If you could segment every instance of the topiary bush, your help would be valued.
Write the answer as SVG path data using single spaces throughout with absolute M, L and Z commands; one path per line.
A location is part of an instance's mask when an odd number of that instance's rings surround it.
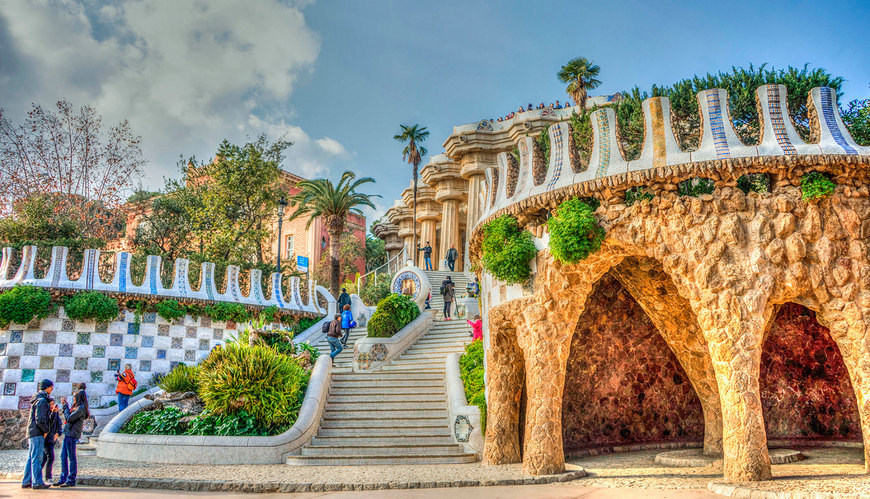
M 460 375 L 464 385 L 466 398 L 469 404 L 478 406 L 480 410 L 481 420 L 481 431 L 485 434 L 486 418 L 486 408 L 484 374 L 484 349 L 482 340 L 477 340 L 467 345 L 464 354 L 459 358 L 460 371 Z
M 814 171 L 806 173 L 801 180 L 802 199 L 808 202 L 817 202 L 834 192 L 836 185 L 827 175 L 821 172 Z
M 405 295 L 397 294 L 390 294 L 378 303 L 376 310 L 367 324 L 367 333 L 368 337 L 391 337 L 400 330 L 419 316 L 420 312 L 419 308 L 415 302 Z
M 118 301 L 97 291 L 78 293 L 66 298 L 64 308 L 66 315 L 70 318 L 76 320 L 93 320 L 99 322 L 104 322 L 112 320 L 118 317 L 120 311 Z
M 646 186 L 635 186 L 626 190 L 625 195 L 625 206 L 631 206 L 637 202 L 642 201 L 648 202 L 654 198 L 654 194 L 650 192 L 646 191 Z
M 236 303 L 219 302 L 205 307 L 204 312 L 205 315 L 216 321 L 232 321 L 240 323 L 246 322 L 250 319 L 250 315 L 245 309 L 243 305 Z
M 182 306 L 175 300 L 166 299 L 158 303 L 155 308 L 158 315 L 159 315 L 168 321 L 184 317 L 187 313 L 186 307 Z
M 279 354 L 269 347 L 229 344 L 224 347 L 212 351 L 200 365 L 197 377 L 198 395 L 203 401 L 206 409 L 217 415 L 231 415 L 243 410 L 255 418 L 259 425 L 271 429 L 295 423 L 310 375 L 296 363 L 293 358 Z
M 157 385 L 166 392 L 170 393 L 177 392 L 197 392 L 197 378 L 198 370 L 197 366 L 191 366 L 184 364 L 179 364 L 171 371 L 160 379 Z
M 482 262 L 485 269 L 499 280 L 511 284 L 523 283 L 529 279 L 531 272 L 528 263 L 536 254 L 536 250 L 531 233 L 521 229 L 516 219 L 509 215 L 503 215 L 483 226 L 484 235 L 481 247 L 482 251 Z
M 549 245 L 552 255 L 561 262 L 572 263 L 585 259 L 592 253 L 599 249 L 605 236 L 605 231 L 598 224 L 594 217 L 592 208 L 581 200 L 574 198 L 564 202 L 559 206 L 554 215 L 547 222 L 550 234 Z
M 360 297 L 365 304 L 376 304 L 389 295 L 391 291 L 390 288 L 392 277 L 388 275 L 386 276 L 382 276 L 376 283 L 374 282 L 365 284 L 360 293 Z
M 11 323 L 26 324 L 35 318 L 41 319 L 47 317 L 52 311 L 51 296 L 49 292 L 42 288 L 28 285 L 16 285 L 16 286 L 0 294 L 0 326 L 6 327 Z

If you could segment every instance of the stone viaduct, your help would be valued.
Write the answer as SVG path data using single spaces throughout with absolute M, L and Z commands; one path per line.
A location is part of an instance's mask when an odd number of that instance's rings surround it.
M 593 146 L 589 162 L 579 161 L 569 124 L 560 115 L 528 126 L 507 123 L 502 130 L 473 130 L 455 133 L 446 143 L 447 156 L 456 159 L 469 182 L 466 201 L 467 250 L 472 265 L 479 260 L 483 224 L 503 214 L 513 215 L 536 236 L 537 256 L 530 264 L 534 276 L 524 285 L 508 285 L 481 271 L 486 332 L 488 410 L 484 461 L 491 464 L 523 463 L 525 471 L 537 475 L 564 470 L 563 395 L 569 363 L 584 360 L 571 344 L 589 316 L 583 314 L 604 279 L 614 279 L 636 301 L 678 362 L 674 380 L 685 374 L 700 404 L 704 453 L 724 455 L 724 475 L 730 480 L 763 480 L 771 477 L 761 378 L 763 349 L 778 311 L 788 303 L 808 308 L 833 341 L 817 370 L 832 368 L 835 358 L 845 365 L 842 383 L 853 390 L 844 403 L 855 409 L 856 438 L 870 439 L 870 193 L 868 186 L 870 149 L 855 144 L 838 114 L 834 90 L 814 88 L 809 96 L 811 139 L 805 143 L 795 130 L 786 105 L 786 87 L 766 84 L 756 91 L 761 133 L 757 146 L 743 145 L 729 120 L 726 91 L 714 88 L 697 94 L 703 124 L 698 150 L 681 151 L 673 134 L 667 97 L 644 100 L 645 136 L 640 158 L 626 162 L 618 146 L 615 114 L 609 107 L 592 112 Z M 601 248 L 580 263 L 560 264 L 547 250 L 546 218 L 561 202 L 574 197 L 594 197 L 602 203 L 594 215 L 607 234 Z M 824 172 L 837 184 L 834 193 L 813 204 L 802 199 L 800 184 L 806 172 Z M 495 165 L 475 160 L 488 157 L 486 137 L 506 133 L 519 148 L 519 162 L 500 151 Z M 678 195 L 678 183 L 697 178 L 711 179 L 714 192 L 694 197 Z M 745 193 L 737 187 L 740 176 L 758 173 L 769 176 L 770 191 Z M 552 146 L 548 163 L 544 161 L 530 133 L 547 127 Z M 627 206 L 624 192 L 640 185 L 655 197 Z M 401 228 L 404 207 L 396 206 L 390 219 Z M 864 446 L 865 467 L 870 473 L 870 446 Z M 475 183 L 482 169 L 482 184 Z

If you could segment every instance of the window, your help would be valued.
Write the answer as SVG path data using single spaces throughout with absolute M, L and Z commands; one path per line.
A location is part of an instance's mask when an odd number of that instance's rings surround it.
M 285 241 L 285 258 L 289 258 L 293 256 L 294 252 L 293 239 L 293 235 L 287 235 Z

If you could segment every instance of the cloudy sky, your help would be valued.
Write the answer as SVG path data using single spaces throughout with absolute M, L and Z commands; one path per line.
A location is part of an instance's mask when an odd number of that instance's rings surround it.
M 554 76 L 560 65 L 574 56 L 587 56 L 602 66 L 600 94 L 670 82 L 699 73 L 727 70 L 733 65 L 768 62 L 776 67 L 809 63 L 845 77 L 846 100 L 870 97 L 870 48 L 865 31 L 870 22 L 870 4 L 867 0 L 851 2 L 661 2 L 633 1 L 596 2 L 550 1 L 544 3 L 462 0 L 415 2 L 379 0 L 286 1 L 278 0 L 0 0 L 0 105 L 14 121 L 21 121 L 32 103 L 51 105 L 60 98 L 95 106 L 109 123 L 128 118 L 141 138 L 148 163 L 142 184 L 153 189 L 163 185 L 163 176 L 176 176 L 179 155 L 209 158 L 223 138 L 239 142 L 262 133 L 294 141 L 283 168 L 305 176 L 338 176 L 345 168 L 377 178 L 381 212 L 409 182 L 411 172 L 402 162 L 400 146 L 391 139 L 401 123 L 420 123 L 431 128 L 430 153 L 437 154 L 453 126 L 505 114 L 522 103 L 564 99 L 564 89 Z

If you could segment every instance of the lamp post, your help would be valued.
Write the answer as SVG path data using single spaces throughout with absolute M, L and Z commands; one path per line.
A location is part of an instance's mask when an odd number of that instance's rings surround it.
M 278 202 L 278 238 L 277 257 L 276 270 L 279 274 L 281 271 L 281 260 L 282 238 L 282 230 L 283 218 L 285 210 L 287 203 L 283 195 Z

